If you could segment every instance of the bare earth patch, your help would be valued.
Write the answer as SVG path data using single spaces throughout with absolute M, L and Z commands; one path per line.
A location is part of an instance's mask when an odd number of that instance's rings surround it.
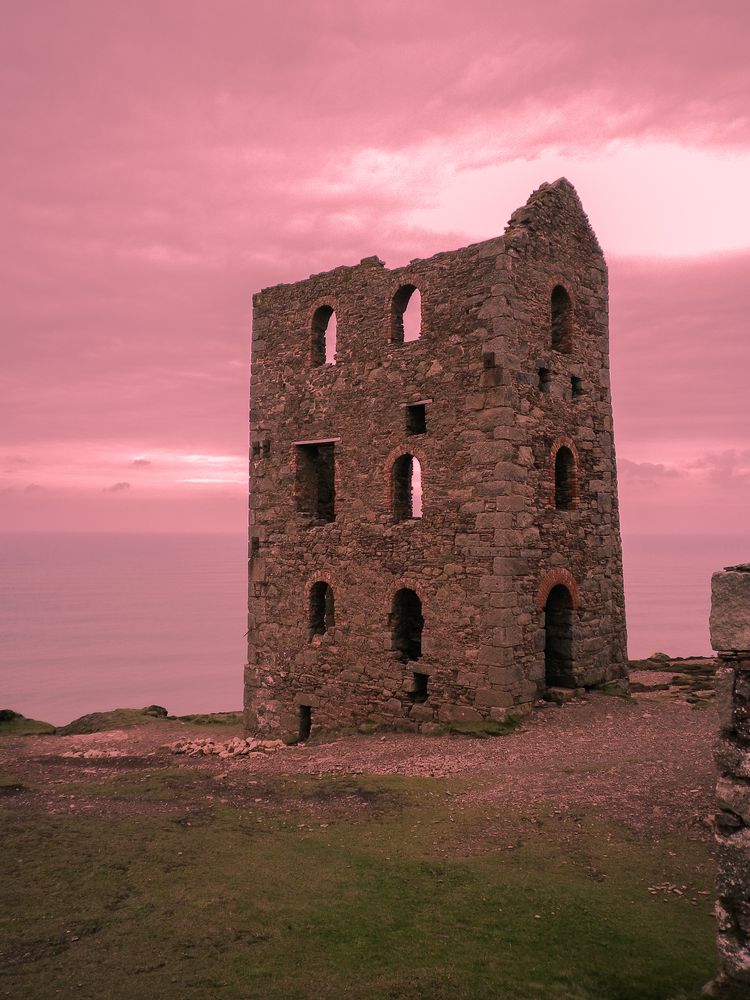
M 711 748 L 716 731 L 715 710 L 711 704 L 693 705 L 659 690 L 626 699 L 595 694 L 561 707 L 550 705 L 540 709 L 518 730 L 506 736 L 483 739 L 455 736 L 427 737 L 396 733 L 315 737 L 309 742 L 268 755 L 256 754 L 240 758 L 174 756 L 168 747 L 178 739 L 206 737 L 205 727 L 175 722 L 76 736 L 29 736 L 0 742 L 0 768 L 11 773 L 25 788 L 13 796 L 14 806 L 43 797 L 48 811 L 135 814 L 159 809 L 159 798 L 146 802 L 137 796 L 115 802 L 77 794 L 68 786 L 82 780 L 108 782 L 131 771 L 134 776 L 168 768 L 182 776 L 179 808 L 204 806 L 217 796 L 221 802 L 243 797 L 259 782 L 270 789 L 276 780 L 298 775 L 401 775 L 410 777 L 472 779 L 465 792 L 457 791 L 458 802 L 488 802 L 517 809 L 545 802 L 562 813 L 584 807 L 640 833 L 654 835 L 688 829 L 701 837 L 705 832 L 705 819 L 712 809 L 715 775 Z M 169 812 L 177 806 L 166 796 L 162 807 Z

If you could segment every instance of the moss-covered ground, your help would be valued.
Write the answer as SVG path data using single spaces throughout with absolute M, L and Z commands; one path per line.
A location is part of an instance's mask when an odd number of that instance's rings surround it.
M 8 775 L 0 804 L 3 849 L 0 853 L 0 995 L 16 998 L 84 997 L 110 1000 L 208 998 L 282 1000 L 350 998 L 457 1000 L 662 1000 L 699 997 L 702 984 L 713 975 L 712 866 L 704 841 L 671 836 L 652 841 L 612 824 L 592 810 L 560 813 L 543 801 L 519 814 L 472 797 L 472 779 L 293 775 L 254 780 L 251 772 L 231 772 L 231 790 L 223 786 L 224 775 L 159 762 L 159 766 L 98 774 L 83 769 L 69 785 L 56 785 L 54 810 L 39 788 L 21 805 L 23 777 Z M 66 796 L 84 806 L 72 814 L 60 807 Z

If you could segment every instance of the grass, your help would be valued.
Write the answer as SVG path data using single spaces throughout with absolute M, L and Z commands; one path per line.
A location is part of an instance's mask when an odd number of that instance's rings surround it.
M 4 850 L 0 855 L 0 881 L 6 898 L 0 914 L 0 990 L 13 997 L 70 996 L 127 1000 L 138 997 L 257 1000 L 365 1000 L 497 1000 L 661 1000 L 695 996 L 714 971 L 711 865 L 705 845 L 686 839 L 649 844 L 590 815 L 562 818 L 543 802 L 533 814 L 520 816 L 496 806 L 460 808 L 461 796 L 471 785 L 426 778 L 297 777 L 236 784 L 209 798 L 221 783 L 186 766 L 76 783 L 75 795 L 164 806 L 164 810 L 117 819 L 94 815 L 52 815 L 32 809 L 4 809 Z M 648 892 L 649 885 L 688 884 L 685 896 Z
M 473 722 L 453 722 L 446 725 L 445 729 L 449 734 L 470 736 L 480 738 L 508 735 L 518 728 L 523 720 L 517 716 L 508 716 L 504 722 L 494 722 L 490 720 L 484 720 Z
M 239 733 L 242 726 L 242 713 L 228 712 L 172 717 L 157 712 L 158 706 L 148 706 L 143 709 L 119 708 L 104 712 L 98 712 L 85 715 L 56 730 L 59 735 L 77 735 L 94 733 L 146 724 L 158 724 L 168 721 L 176 721 L 230 728 Z M 163 708 L 159 712 L 166 712 Z
M 632 700 L 632 697 L 629 692 L 615 685 L 609 684 L 604 684 L 597 688 L 597 692 L 612 697 L 617 697 L 626 700 Z
M 90 713 L 79 718 L 64 726 L 57 729 L 58 735 L 75 735 L 88 734 L 146 724 L 157 724 L 161 723 L 161 718 L 147 713 L 142 709 L 120 708 L 109 711 Z
M 202 725 L 222 725 L 242 727 L 244 723 L 242 712 L 218 712 L 220 713 L 198 714 L 179 716 L 175 718 L 179 721 Z
M 50 733 L 55 733 L 55 727 L 48 723 L 27 718 L 22 715 L 11 710 L 0 710 L 0 736 L 6 735 L 13 736 L 34 735 Z

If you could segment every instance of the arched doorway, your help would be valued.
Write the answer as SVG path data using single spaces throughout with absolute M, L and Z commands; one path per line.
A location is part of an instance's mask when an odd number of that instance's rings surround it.
M 397 591 L 394 596 L 390 621 L 392 632 L 392 647 L 398 654 L 402 662 L 417 660 L 421 657 L 421 640 L 424 621 L 422 614 L 422 607 L 420 599 L 414 590 L 404 588 Z
M 545 682 L 547 687 L 576 687 L 573 675 L 573 608 L 570 592 L 564 585 L 558 584 L 550 590 L 545 606 Z

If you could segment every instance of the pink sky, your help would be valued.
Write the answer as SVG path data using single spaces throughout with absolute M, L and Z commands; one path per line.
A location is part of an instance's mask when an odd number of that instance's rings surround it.
M 750 6 L 747 2 L 605 2 L 336 2 L 32 0 L 5 6 L 0 44 L 3 113 L 2 232 L 4 360 L 0 372 L 0 524 L 7 529 L 244 530 L 246 503 L 246 419 L 252 291 L 376 254 L 391 266 L 501 233 L 509 216 L 541 182 L 565 175 L 576 185 L 610 263 L 613 384 L 623 526 L 626 531 L 746 532 L 750 472 L 748 296 L 750 269 Z

